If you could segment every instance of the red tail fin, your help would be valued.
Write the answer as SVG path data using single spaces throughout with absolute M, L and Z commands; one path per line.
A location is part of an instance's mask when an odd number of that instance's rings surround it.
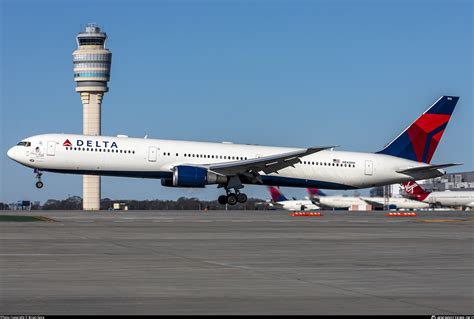
M 310 197 L 321 196 L 326 196 L 326 194 L 317 188 L 307 188 L 307 191 L 310 196 Z
M 287 201 L 287 198 L 282 194 L 281 193 L 276 187 L 270 186 L 272 187 L 268 187 L 269 191 L 271 195 L 273 203 L 274 202 Z
M 405 191 L 409 196 L 421 201 L 425 199 L 431 192 L 426 191 L 414 181 L 410 181 L 403 184 Z

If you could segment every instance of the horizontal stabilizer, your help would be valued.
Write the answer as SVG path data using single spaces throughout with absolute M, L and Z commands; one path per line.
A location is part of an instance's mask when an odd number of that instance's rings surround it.
M 447 164 L 429 165 L 425 166 L 402 169 L 397 170 L 397 173 L 405 174 L 410 176 L 414 178 L 415 180 L 420 179 L 432 178 L 441 176 L 446 173 L 440 169 L 459 165 L 463 165 L 460 163 L 449 163 Z

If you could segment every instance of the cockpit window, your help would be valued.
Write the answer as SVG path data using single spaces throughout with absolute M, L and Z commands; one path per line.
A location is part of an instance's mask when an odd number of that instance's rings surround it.
M 19 146 L 23 146 L 27 147 L 31 146 L 31 142 L 21 141 L 23 142 L 20 142 L 16 145 Z

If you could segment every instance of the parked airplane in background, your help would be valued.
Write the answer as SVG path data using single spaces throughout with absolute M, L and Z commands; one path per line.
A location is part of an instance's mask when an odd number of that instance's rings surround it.
M 320 208 L 311 201 L 312 200 L 306 199 L 300 200 L 296 199 L 288 200 L 281 192 L 278 188 L 272 186 L 268 188 L 272 199 L 269 205 L 274 207 L 292 211 L 301 210 L 301 211 L 310 210 L 315 210 Z
M 434 207 L 453 207 L 474 208 L 474 191 L 440 191 L 428 192 L 426 191 L 414 181 L 412 181 L 403 184 L 406 194 L 410 198 L 426 203 Z
M 389 197 L 387 203 L 386 203 L 389 209 L 420 209 L 429 208 L 429 205 L 423 202 L 401 197 Z M 383 209 L 385 205 L 384 197 L 361 197 L 361 200 L 365 201 L 368 204 L 375 208 L 379 208 Z
M 315 188 L 307 189 L 313 203 L 321 207 L 321 209 L 349 209 L 354 206 L 366 205 L 366 203 L 358 197 L 352 196 L 339 196 L 341 195 L 328 196 L 323 192 Z
M 314 203 L 322 208 L 329 209 L 349 209 L 354 206 L 370 205 L 374 208 L 378 208 L 383 209 L 385 205 L 384 197 L 373 197 L 351 196 L 327 196 L 319 190 L 314 188 L 308 190 L 310 197 Z M 386 204 L 389 209 L 414 209 L 429 208 L 429 204 L 405 198 L 393 197 L 389 197 Z
M 35 169 L 38 189 L 44 186 L 41 180 L 42 171 L 76 174 L 148 178 L 161 179 L 162 186 L 175 187 L 203 187 L 214 184 L 225 189 L 226 195 L 219 196 L 219 203 L 233 205 L 247 200 L 247 196 L 239 191 L 247 184 L 257 184 L 278 186 L 313 187 L 328 189 L 356 189 L 404 182 L 441 176 L 445 174 L 444 168 L 459 164 L 449 164 L 433 165 L 429 164 L 459 98 L 452 96 L 442 96 L 412 124 L 382 150 L 376 153 L 369 153 L 334 151 L 332 146 L 303 148 L 276 147 L 225 143 L 214 143 L 102 136 L 90 136 L 67 134 L 48 134 L 32 136 L 23 140 L 8 151 L 8 157 L 28 167 Z

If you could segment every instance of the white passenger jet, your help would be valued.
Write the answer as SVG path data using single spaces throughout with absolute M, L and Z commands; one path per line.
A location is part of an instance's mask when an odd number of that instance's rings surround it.
M 320 208 L 309 199 L 303 199 L 299 200 L 294 198 L 292 199 L 288 199 L 282 194 L 280 190 L 272 186 L 268 188 L 272 199 L 270 203 L 267 203 L 271 206 L 291 211 L 296 211 L 315 210 Z
M 367 203 L 359 197 L 353 196 L 347 196 L 335 195 L 329 196 L 320 190 L 315 188 L 309 188 L 308 192 L 313 203 L 321 207 L 321 209 L 329 209 L 327 210 L 338 209 L 347 210 L 354 206 L 366 205 Z
M 390 209 L 416 209 L 429 208 L 429 205 L 425 203 L 407 198 L 399 197 L 388 197 L 386 204 L 384 198 L 385 197 L 373 197 L 351 196 L 328 196 L 323 192 L 317 189 L 307 189 L 314 204 L 318 205 L 322 208 L 327 209 L 350 209 L 351 207 L 369 204 L 374 208 L 384 208 L 385 204 Z
M 219 196 L 219 203 L 233 205 L 247 200 L 247 196 L 239 191 L 247 184 L 302 187 L 314 187 L 326 189 L 356 189 L 437 177 L 445 174 L 444 168 L 458 164 L 429 165 L 430 161 L 458 100 L 456 96 L 442 96 L 412 124 L 381 151 L 374 153 L 334 151 L 334 146 L 301 148 L 279 147 L 222 143 L 217 143 L 105 136 L 90 136 L 70 134 L 48 134 L 32 136 L 24 139 L 8 151 L 8 156 L 19 163 L 35 170 L 38 188 L 44 187 L 41 178 L 42 171 L 75 174 L 151 178 L 161 179 L 162 186 L 175 187 L 202 187 L 213 184 L 223 188 L 227 194 Z
M 474 208 L 474 191 L 436 191 L 430 192 L 426 191 L 419 185 L 413 181 L 402 184 L 408 197 L 430 205 L 433 207 L 462 207 L 463 209 L 468 208 Z

